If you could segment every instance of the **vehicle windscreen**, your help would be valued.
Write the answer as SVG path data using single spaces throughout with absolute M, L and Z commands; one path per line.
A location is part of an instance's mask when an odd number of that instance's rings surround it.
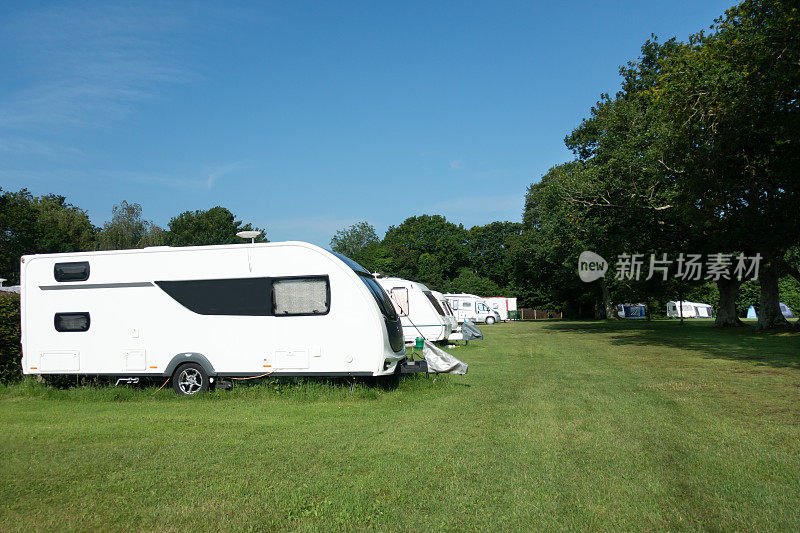
M 389 297 L 381 286 L 371 275 L 358 273 L 359 277 L 365 284 L 372 294 L 379 308 L 384 316 L 390 320 L 394 320 L 398 317 L 394 306 Z
M 442 308 L 440 304 L 435 298 L 430 291 L 423 291 L 428 300 L 429 300 L 440 316 L 447 316 L 445 312 Z

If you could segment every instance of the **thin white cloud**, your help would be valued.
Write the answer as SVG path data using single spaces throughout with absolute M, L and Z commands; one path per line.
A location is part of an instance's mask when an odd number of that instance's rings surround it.
M 211 188 L 216 182 L 216 181 L 225 176 L 236 173 L 240 171 L 253 168 L 253 165 L 246 160 L 241 160 L 225 165 L 216 167 L 209 172 L 207 179 L 207 188 Z
M 22 154 L 40 157 L 58 157 L 60 158 L 83 155 L 83 151 L 71 146 L 67 146 L 56 143 L 49 143 L 26 137 L 7 136 L 0 139 L 0 151 L 12 154 Z
M 461 163 L 459 160 L 453 160 L 449 161 L 449 167 L 452 169 L 460 169 L 462 168 Z
M 0 92 L 0 122 L 6 128 L 21 130 L 67 127 L 99 127 L 129 114 L 136 103 L 155 97 L 168 85 L 185 82 L 195 78 L 195 74 L 184 67 L 174 42 L 174 36 L 185 30 L 188 20 L 154 4 L 149 6 L 134 6 L 118 3 L 103 3 L 89 6 L 58 4 L 42 9 L 29 10 L 14 17 L 7 17 L 0 26 L 0 47 L 15 51 L 9 58 L 18 68 L 15 83 L 6 84 L 14 89 Z

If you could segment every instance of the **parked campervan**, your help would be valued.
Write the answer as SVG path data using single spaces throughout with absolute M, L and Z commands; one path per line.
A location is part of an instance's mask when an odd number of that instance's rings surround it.
M 509 311 L 517 311 L 517 298 L 499 297 L 485 297 L 484 299 L 492 310 L 498 313 L 501 321 L 509 321 Z
M 501 319 L 499 314 L 491 309 L 485 300 L 475 295 L 462 293 L 460 294 L 445 294 L 452 311 L 460 324 L 466 320 L 470 320 L 477 323 L 493 324 Z
M 713 318 L 713 307 L 709 304 L 686 301 L 671 301 L 667 303 L 667 316 L 671 318 L 680 318 L 682 313 L 683 318 Z
M 417 337 L 421 337 L 432 342 L 447 340 L 452 330 L 448 322 L 446 313 L 427 286 L 416 282 L 394 277 L 376 278 L 376 280 L 388 294 L 393 303 L 402 323 L 404 339 L 406 343 L 413 343 Z
M 400 321 L 389 297 L 371 274 L 355 262 L 304 242 L 269 243 L 111 251 L 24 256 L 21 260 L 23 373 L 28 374 L 81 374 L 171 378 L 176 393 L 194 394 L 225 378 L 262 376 L 383 376 L 392 374 L 407 361 Z

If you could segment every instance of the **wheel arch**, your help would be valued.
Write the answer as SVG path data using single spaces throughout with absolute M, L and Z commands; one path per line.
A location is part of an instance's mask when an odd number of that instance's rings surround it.
M 165 370 L 164 375 L 167 376 L 172 376 L 176 369 L 181 365 L 188 363 L 195 363 L 200 365 L 208 376 L 211 377 L 216 376 L 216 372 L 213 366 L 208 359 L 203 354 L 195 352 L 183 352 L 175 355 L 170 361 Z

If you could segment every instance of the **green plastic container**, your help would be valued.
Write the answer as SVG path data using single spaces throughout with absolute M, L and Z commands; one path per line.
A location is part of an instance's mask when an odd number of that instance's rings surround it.
M 424 338 L 421 337 L 417 337 L 415 340 L 415 348 L 420 349 L 422 349 L 424 346 Z

